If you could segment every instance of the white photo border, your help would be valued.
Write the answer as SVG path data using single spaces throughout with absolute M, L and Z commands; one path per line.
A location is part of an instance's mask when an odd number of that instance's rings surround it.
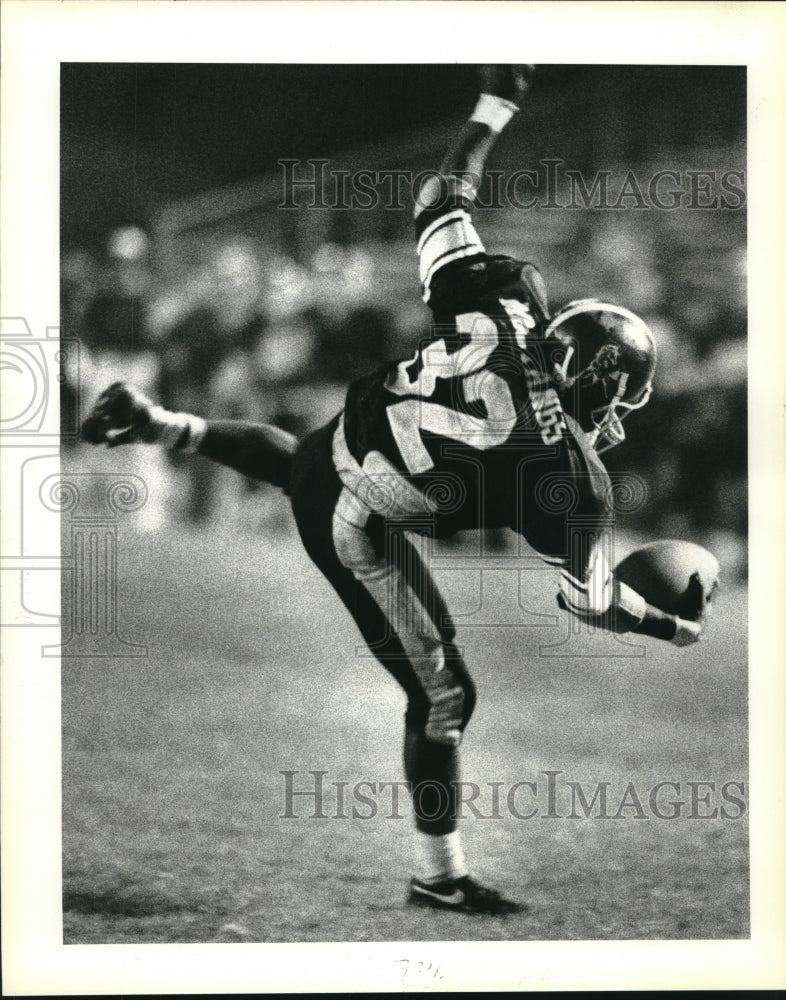
M 784 724 L 783 567 L 772 555 L 786 552 L 783 514 L 785 353 L 780 305 L 784 268 L 784 151 L 786 147 L 786 8 L 778 3 L 304 3 L 232 2 L 3 0 L 2 9 L 2 293 L 0 315 L 25 317 L 35 335 L 56 324 L 59 313 L 59 75 L 61 62 L 492 62 L 747 65 L 748 77 L 750 564 L 751 939 L 742 941 L 257 944 L 63 946 L 61 900 L 60 661 L 40 659 L 41 636 L 35 628 L 12 629 L 3 636 L 2 709 L 2 837 L 3 983 L 5 995 L 133 993 L 213 993 L 401 991 L 401 961 L 440 963 L 443 990 L 546 989 L 773 988 L 786 985 L 785 922 Z M 15 483 L 2 482 L 9 497 Z

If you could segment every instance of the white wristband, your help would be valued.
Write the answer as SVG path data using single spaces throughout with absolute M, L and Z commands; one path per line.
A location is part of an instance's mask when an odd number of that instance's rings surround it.
M 204 437 L 207 430 L 207 423 L 205 419 L 199 416 L 188 414 L 187 416 L 189 435 L 187 440 L 180 450 L 186 453 L 196 453 Z
M 187 429 L 188 433 L 186 441 L 178 450 L 188 453 L 196 452 L 207 429 L 206 421 L 202 418 L 188 413 L 173 413 L 158 405 L 150 407 L 151 423 L 158 428 L 158 442 L 168 449 L 174 449 L 182 438 Z
M 493 133 L 497 134 L 502 131 L 514 114 L 519 110 L 517 105 L 510 101 L 491 94 L 482 93 L 471 116 L 470 120 L 487 125 Z

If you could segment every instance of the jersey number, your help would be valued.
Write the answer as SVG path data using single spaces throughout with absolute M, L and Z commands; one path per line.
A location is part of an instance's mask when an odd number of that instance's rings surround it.
M 390 405 L 387 413 L 392 433 L 405 465 L 411 474 L 423 473 L 433 468 L 434 462 L 424 443 L 421 432 L 425 431 L 484 450 L 501 445 L 507 440 L 516 424 L 518 414 L 509 388 L 505 380 L 484 367 L 499 342 L 498 329 L 491 318 L 477 311 L 456 317 L 457 332 L 470 335 L 470 341 L 453 354 L 448 354 L 444 340 L 434 340 L 420 352 L 421 370 L 413 380 L 408 372 L 413 362 L 399 364 L 395 377 L 385 386 L 393 393 L 412 397 Z M 466 402 L 483 402 L 486 412 L 486 417 L 477 417 L 427 400 L 437 387 L 437 378 L 454 379 L 457 387 L 460 381 Z

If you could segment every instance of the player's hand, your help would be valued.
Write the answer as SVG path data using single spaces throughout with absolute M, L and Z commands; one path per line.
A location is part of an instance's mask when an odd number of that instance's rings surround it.
M 691 645 L 699 641 L 701 637 L 703 629 L 701 622 L 691 621 L 677 617 L 676 622 L 676 631 L 674 636 L 671 640 L 672 644 L 679 647 L 683 647 Z
M 139 390 L 125 383 L 117 382 L 111 385 L 101 394 L 81 428 L 81 435 L 84 440 L 92 444 L 105 444 L 110 448 L 139 441 L 148 441 L 155 440 L 155 428 L 151 421 L 151 401 Z
M 530 64 L 523 65 L 484 65 L 479 68 L 479 81 L 481 93 L 488 93 L 512 102 L 519 107 L 530 87 L 535 67 Z
M 710 593 L 706 592 L 698 572 L 690 577 L 689 585 L 685 595 L 685 605 L 688 610 L 682 612 L 689 614 L 687 619 L 677 617 L 677 632 L 672 640 L 673 644 L 680 646 L 690 645 L 700 640 L 706 620 L 711 616 L 713 608 L 712 603 L 712 597 L 717 587 L 717 580 Z
M 684 596 L 680 609 L 687 618 L 693 621 L 702 621 L 708 610 L 710 594 L 709 599 L 698 571 L 692 574 L 689 580 L 689 584 Z

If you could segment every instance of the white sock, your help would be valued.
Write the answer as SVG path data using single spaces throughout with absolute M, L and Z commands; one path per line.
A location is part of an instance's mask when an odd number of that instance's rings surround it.
M 459 878 L 468 874 L 459 831 L 456 830 L 444 835 L 433 835 L 420 833 L 419 839 L 423 847 L 426 871 L 425 876 L 427 880 L 435 881 L 447 878 Z

